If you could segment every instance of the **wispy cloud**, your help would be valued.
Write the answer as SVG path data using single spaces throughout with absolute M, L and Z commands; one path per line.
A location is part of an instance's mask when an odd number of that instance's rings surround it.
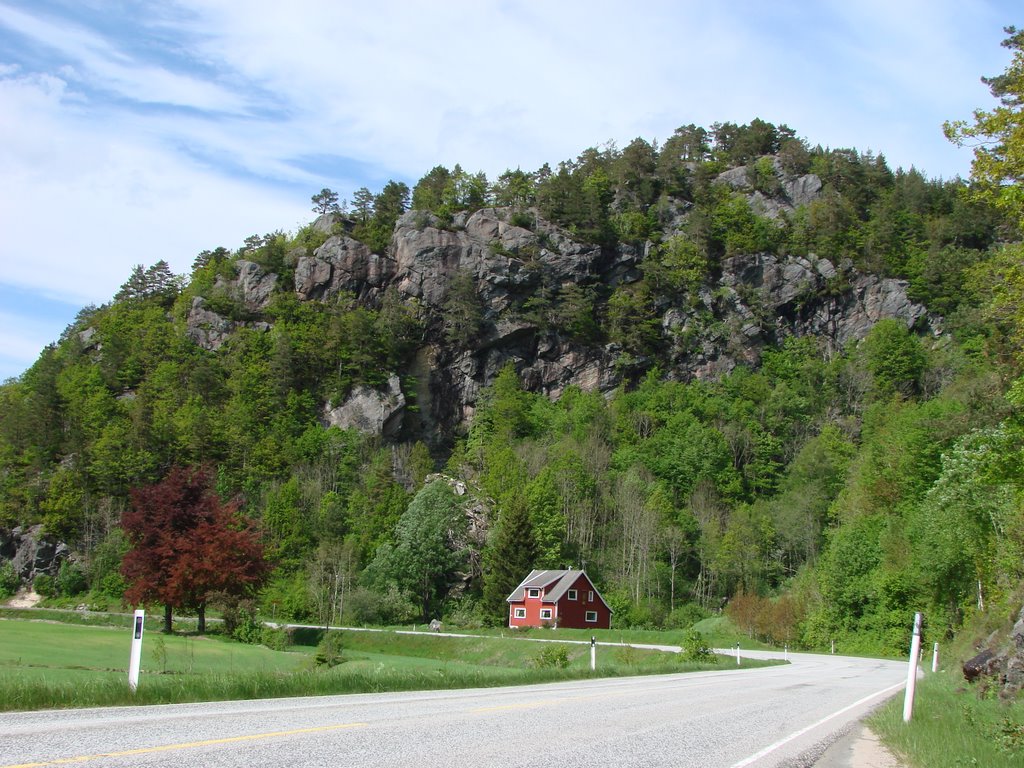
M 145 104 L 161 104 L 219 113 L 245 113 L 251 106 L 243 95 L 203 78 L 169 70 L 131 54 L 113 41 L 73 23 L 0 5 L 0 25 L 39 46 L 50 49 L 51 55 L 67 61 L 60 69 L 64 75 L 88 87 L 107 92 L 118 97 Z
M 967 172 L 970 157 L 941 138 L 941 121 L 966 116 L 988 96 L 978 77 L 1003 70 L 1002 29 L 1020 10 L 1007 1 L 933 0 L 763 4 L 759 2 L 539 0 L 454 0 L 445 3 L 333 0 L 171 0 L 157 4 L 93 0 L 0 0 L 0 226 L 0 280 L 28 291 L 45 291 L 82 304 L 108 300 L 135 264 L 166 260 L 181 273 L 203 247 L 236 247 L 251 233 L 295 228 L 310 218 L 308 195 L 326 185 L 347 197 L 359 185 L 377 189 L 390 177 L 411 183 L 438 163 L 496 175 L 509 166 L 529 169 L 573 157 L 587 146 L 636 138 L 665 139 L 681 124 L 761 118 L 787 123 L 813 143 L 883 151 L 891 163 L 947 176 Z

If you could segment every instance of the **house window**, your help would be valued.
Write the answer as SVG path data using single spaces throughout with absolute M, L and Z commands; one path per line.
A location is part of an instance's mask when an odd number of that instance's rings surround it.
M 526 618 L 526 609 L 523 607 L 516 607 L 514 610 L 514 617 L 517 619 L 522 619 Z
M 540 588 L 528 588 L 527 591 L 527 596 L 530 598 L 540 598 Z
M 589 602 L 593 602 L 594 600 L 594 592 L 592 591 L 588 591 L 588 596 L 587 601 Z
M 598 619 L 598 615 L 596 611 L 587 611 L 585 615 L 585 621 L 588 623 L 596 623 Z
M 567 595 L 568 600 L 573 601 L 577 601 L 577 590 L 573 589 L 569 589 Z
M 544 608 L 540 610 L 540 620 L 551 620 L 552 616 L 552 608 Z

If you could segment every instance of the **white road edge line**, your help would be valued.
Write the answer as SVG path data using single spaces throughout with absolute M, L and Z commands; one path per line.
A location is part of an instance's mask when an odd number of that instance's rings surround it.
M 730 766 L 730 768 L 744 768 L 781 747 L 829 721 L 876 698 L 897 691 L 906 685 L 902 682 L 898 684 L 869 695 L 838 711 L 772 744 L 753 755 Z

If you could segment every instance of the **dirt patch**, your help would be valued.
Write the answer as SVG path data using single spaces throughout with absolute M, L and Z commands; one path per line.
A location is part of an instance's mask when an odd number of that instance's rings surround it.
M 42 600 L 42 596 L 32 590 L 23 590 L 19 592 L 4 605 L 9 608 L 30 608 L 34 607 Z

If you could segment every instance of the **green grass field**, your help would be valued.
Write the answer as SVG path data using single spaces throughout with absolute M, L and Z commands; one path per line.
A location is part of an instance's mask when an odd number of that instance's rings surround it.
M 345 693 L 523 684 L 584 677 L 683 672 L 717 668 L 715 664 L 685 663 L 678 654 L 598 645 L 598 672 L 589 671 L 589 645 L 525 642 L 516 638 L 487 637 L 453 638 L 427 634 L 346 631 L 343 635 L 344 663 L 332 668 L 316 667 L 313 661 L 318 630 L 305 630 L 300 638 L 314 645 L 291 645 L 287 651 L 274 651 L 262 646 L 245 645 L 214 636 L 164 635 L 150 630 L 145 634 L 139 690 L 132 694 L 126 684 L 131 642 L 130 617 L 107 617 L 120 627 L 73 624 L 5 617 L 0 619 L 0 709 L 14 710 Z M 565 648 L 565 668 L 543 657 L 559 648 Z

